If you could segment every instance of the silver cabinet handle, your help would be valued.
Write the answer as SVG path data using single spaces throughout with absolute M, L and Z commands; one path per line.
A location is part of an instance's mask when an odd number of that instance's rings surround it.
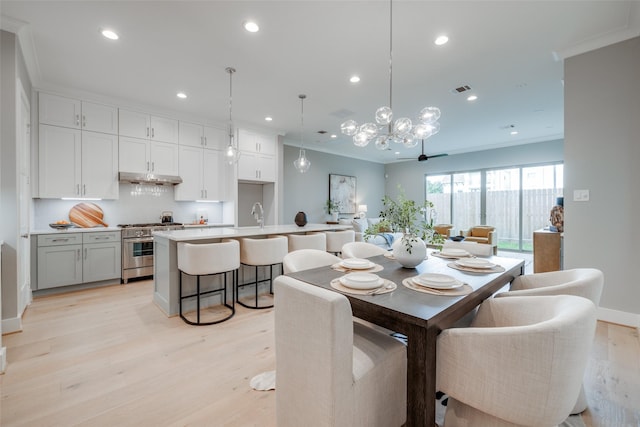
M 208 144 L 207 137 L 205 137 L 207 136 L 203 137 L 204 141 L 204 146 L 207 146 Z
M 69 240 L 69 238 L 55 238 L 57 239 L 53 239 L 52 242 L 65 242 Z
M 77 260 L 79 261 L 81 260 L 80 249 L 77 249 Z
M 86 195 L 86 184 L 83 184 L 83 195 Z
M 147 127 L 146 130 L 146 136 L 149 137 L 149 127 Z
M 148 160 L 147 163 L 146 170 L 149 171 L 150 169 L 150 163 Z
M 86 126 L 86 117 L 84 114 L 82 117 L 82 127 L 85 128 Z
M 151 171 L 153 172 L 155 169 L 155 162 L 151 162 Z
M 208 198 L 208 194 L 206 188 L 204 191 L 204 198 L 206 199 Z
M 80 184 L 76 184 L 76 194 L 78 195 L 82 194 L 80 192 Z
M 76 126 L 80 126 L 80 119 L 79 114 L 76 114 L 75 119 L 76 117 Z
M 151 128 L 151 137 L 154 138 L 155 137 L 154 134 L 154 128 Z
M 21 234 L 20 237 L 27 239 L 29 238 L 29 234 Z

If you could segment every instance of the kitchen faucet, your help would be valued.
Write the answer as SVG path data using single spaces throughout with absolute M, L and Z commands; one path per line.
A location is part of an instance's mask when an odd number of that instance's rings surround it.
M 260 202 L 255 202 L 252 207 L 251 213 L 259 224 L 260 224 L 260 228 L 264 228 L 264 213 L 263 208 Z M 258 210 L 255 210 L 257 206 Z

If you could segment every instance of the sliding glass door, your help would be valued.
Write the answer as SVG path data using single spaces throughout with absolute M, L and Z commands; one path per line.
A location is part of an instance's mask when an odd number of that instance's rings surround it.
M 531 251 L 533 231 L 549 225 L 549 214 L 563 190 L 563 164 L 552 164 L 547 165 L 517 167 L 426 176 L 426 199 L 434 203 L 437 214 L 436 222 L 454 224 L 453 234 L 458 234 L 459 230 L 465 230 L 475 225 L 485 224 L 494 226 L 497 230 L 499 249 Z

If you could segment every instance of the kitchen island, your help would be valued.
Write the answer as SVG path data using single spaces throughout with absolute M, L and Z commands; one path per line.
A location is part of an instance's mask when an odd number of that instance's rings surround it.
M 262 228 L 258 226 L 211 228 L 200 228 L 154 232 L 154 292 L 153 299 L 157 306 L 168 316 L 178 315 L 179 309 L 179 273 L 177 263 L 177 242 L 198 243 L 215 243 L 230 238 L 236 239 L 246 237 L 259 238 L 274 235 L 303 234 L 309 232 L 333 231 L 351 229 L 352 225 L 326 224 L 308 224 L 302 227 L 293 224 L 289 225 L 272 225 Z

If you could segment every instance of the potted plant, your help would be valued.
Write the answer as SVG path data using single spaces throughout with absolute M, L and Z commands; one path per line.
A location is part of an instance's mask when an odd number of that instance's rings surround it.
M 426 249 L 425 240 L 432 244 L 442 244 L 444 238 L 433 231 L 433 219 L 425 221 L 425 213 L 433 211 L 433 203 L 427 200 L 420 204 L 413 200 L 407 199 L 402 188 L 398 186 L 400 192 L 396 201 L 387 196 L 382 199 L 384 209 L 380 213 L 382 221 L 371 226 L 365 231 L 365 235 L 379 234 L 391 231 L 403 234 L 401 238 L 395 241 L 392 246 L 394 256 L 404 267 L 413 268 L 426 258 Z M 433 218 L 433 213 L 429 216 Z
M 340 202 L 337 201 L 333 199 L 327 199 L 325 205 L 325 209 L 328 214 L 332 216 L 333 221 L 337 221 L 338 220 L 338 216 L 340 209 Z

